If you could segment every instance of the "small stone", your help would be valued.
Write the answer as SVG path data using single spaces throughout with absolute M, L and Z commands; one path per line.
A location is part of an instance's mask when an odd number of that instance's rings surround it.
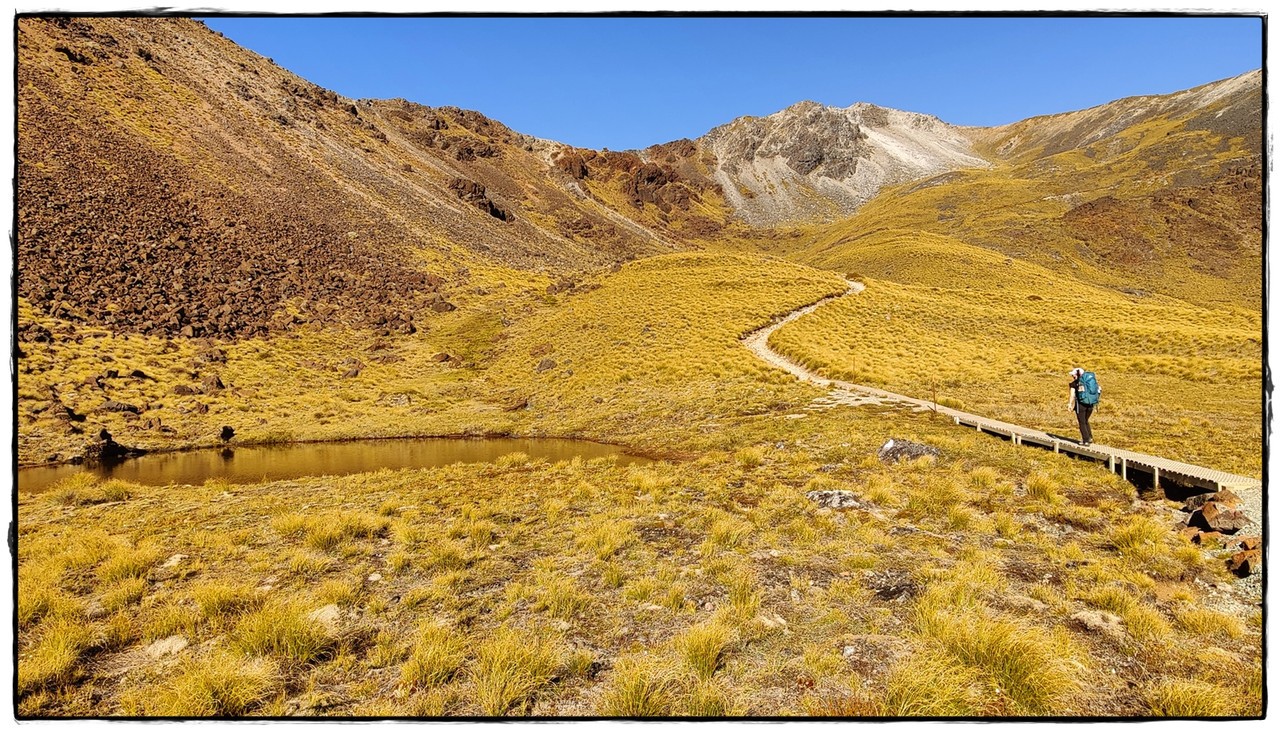
M 368 581 L 374 583 L 381 581 L 382 577 L 381 573 L 373 573 L 368 576 Z
M 318 624 L 331 633 L 337 630 L 341 611 L 335 604 L 328 604 L 313 611 L 307 614 L 307 619 Z
M 553 627 L 558 631 L 562 632 L 566 632 L 570 630 L 572 625 L 568 622 L 564 620 L 558 620 L 553 623 Z
M 1048 605 L 1040 601 L 1033 598 L 1020 595 L 1016 595 L 1005 598 L 1005 603 L 1011 608 L 1033 614 L 1040 614 L 1048 610 Z
M 557 365 L 556 361 L 549 358 L 545 358 L 540 361 L 536 367 L 536 372 L 541 373 L 555 368 Z
M 161 568 L 173 568 L 180 564 L 185 559 L 189 556 L 179 553 L 172 556 L 161 565 Z
M 1092 611 L 1086 610 L 1072 615 L 1071 619 L 1087 631 L 1101 633 L 1116 637 L 1123 636 L 1124 632 L 1123 620 L 1116 615 L 1103 611 Z
M 184 637 L 180 635 L 173 635 L 168 637 L 154 642 L 145 648 L 146 653 L 155 659 L 160 659 L 168 655 L 178 653 L 185 649 L 189 644 L 188 640 Z

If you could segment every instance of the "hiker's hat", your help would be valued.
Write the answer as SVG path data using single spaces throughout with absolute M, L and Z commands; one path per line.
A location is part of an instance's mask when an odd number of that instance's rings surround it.
M 1077 376 L 1083 374 L 1084 370 L 1078 367 L 1075 367 L 1069 371 L 1069 376 Z

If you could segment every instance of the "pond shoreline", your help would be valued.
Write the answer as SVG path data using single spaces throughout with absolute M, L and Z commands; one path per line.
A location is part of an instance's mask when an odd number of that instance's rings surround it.
M 511 453 L 524 452 L 532 459 L 558 460 L 579 457 L 590 459 L 613 457 L 630 462 L 683 461 L 681 456 L 592 439 L 565 437 L 540 437 L 493 433 L 482 435 L 466 434 L 238 443 L 159 450 L 120 459 L 51 463 L 23 466 L 15 469 L 17 491 L 30 494 L 40 493 L 64 478 L 83 473 L 147 484 L 194 484 L 214 478 L 239 482 L 282 479 L 314 474 L 355 474 L 384 469 L 425 469 L 459 462 L 476 463 L 491 462 Z

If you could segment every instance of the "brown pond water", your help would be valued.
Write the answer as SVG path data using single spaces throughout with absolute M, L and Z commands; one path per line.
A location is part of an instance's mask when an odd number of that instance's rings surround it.
M 617 455 L 619 465 L 652 463 L 650 459 L 626 454 L 621 446 L 569 439 L 529 438 L 414 438 L 234 447 L 148 454 L 111 464 L 42 466 L 18 470 L 18 490 L 30 494 L 45 491 L 55 482 L 81 472 L 147 485 L 200 484 L 213 477 L 236 485 L 311 476 L 336 476 L 388 469 L 440 467 L 456 463 L 490 462 L 516 451 L 552 462 L 580 457 L 587 460 Z

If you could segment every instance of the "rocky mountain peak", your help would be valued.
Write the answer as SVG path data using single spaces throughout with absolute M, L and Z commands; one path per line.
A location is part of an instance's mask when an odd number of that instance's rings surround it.
M 727 200 L 747 222 L 756 225 L 769 225 L 787 220 L 829 218 L 848 214 L 875 195 L 882 187 L 964 167 L 986 166 L 985 160 L 973 153 L 970 141 L 959 129 L 931 116 L 860 103 L 842 109 L 804 100 L 767 117 L 743 117 L 714 129 L 698 140 L 719 161 L 712 178 L 724 188 Z

